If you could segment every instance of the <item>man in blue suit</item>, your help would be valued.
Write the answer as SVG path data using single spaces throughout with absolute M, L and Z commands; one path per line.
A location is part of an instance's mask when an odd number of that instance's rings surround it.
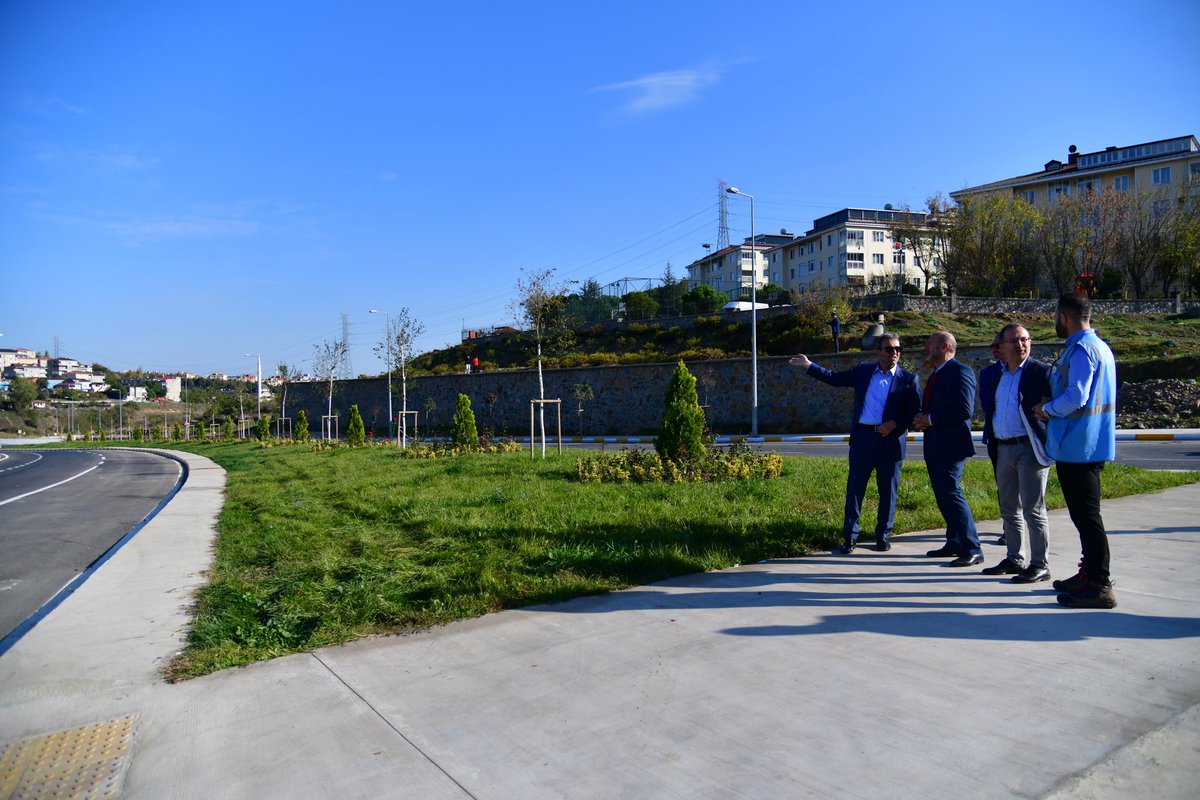
M 855 548 L 860 529 L 859 522 L 863 500 L 870 475 L 874 470 L 879 494 L 879 507 L 875 531 L 877 551 L 891 550 L 890 537 L 894 524 L 896 499 L 901 469 L 906 449 L 906 433 L 919 407 L 920 396 L 918 376 L 898 366 L 902 347 L 896 334 L 884 333 L 876 339 L 877 363 L 864 362 L 849 370 L 834 372 L 816 365 L 804 354 L 797 355 L 788 364 L 802 368 L 812 377 L 834 386 L 853 387 L 855 392 L 849 451 L 849 467 L 843 525 L 842 554 L 850 554 Z
M 931 335 L 925 347 L 926 362 L 933 370 L 926 383 L 921 410 L 914 418 L 914 425 L 924 432 L 923 452 L 931 485 L 940 511 L 947 524 L 947 542 L 942 548 L 926 553 L 931 557 L 956 556 L 949 566 L 966 568 L 983 562 L 982 551 L 972 513 L 962 491 L 961 481 L 965 460 L 974 454 L 970 424 L 974 412 L 976 385 L 974 371 L 955 359 L 956 339 L 948 331 L 938 331 Z

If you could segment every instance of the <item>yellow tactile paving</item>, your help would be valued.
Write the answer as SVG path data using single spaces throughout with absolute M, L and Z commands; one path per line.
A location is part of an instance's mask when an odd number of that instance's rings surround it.
M 46 735 L 7 745 L 0 755 L 0 800 L 64 799 L 87 800 L 94 798 L 116 798 L 120 796 L 136 725 L 136 714 L 103 722 Z

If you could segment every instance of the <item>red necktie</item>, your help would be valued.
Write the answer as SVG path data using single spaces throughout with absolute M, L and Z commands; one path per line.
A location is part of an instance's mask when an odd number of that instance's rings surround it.
M 940 371 L 936 371 L 931 373 L 925 387 L 923 398 L 922 411 L 928 413 L 930 407 L 931 393 L 932 387 L 940 373 Z

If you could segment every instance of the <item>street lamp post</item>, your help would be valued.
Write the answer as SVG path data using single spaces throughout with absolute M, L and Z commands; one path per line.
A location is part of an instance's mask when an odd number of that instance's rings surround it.
M 387 393 L 388 423 L 389 423 L 388 432 L 389 439 L 393 437 L 393 432 L 392 423 L 393 419 L 392 398 L 392 378 L 391 353 L 393 344 L 390 323 L 390 313 L 385 310 L 370 309 L 369 314 L 377 314 L 381 313 L 385 315 L 385 355 L 387 367 L 388 378 L 387 383 L 388 389 Z
M 754 196 L 741 191 L 735 187 L 729 187 L 725 190 L 729 193 L 744 196 L 750 200 L 750 223 L 751 279 L 751 318 L 752 340 L 752 386 L 751 409 L 751 436 L 758 436 L 758 383 L 757 360 L 757 327 L 756 323 L 757 309 L 756 294 L 757 272 L 757 263 L 755 243 L 754 206 Z
M 252 354 L 246 353 L 244 357 L 251 357 L 253 356 L 257 358 L 257 419 L 261 419 L 262 380 L 261 358 L 261 354 Z

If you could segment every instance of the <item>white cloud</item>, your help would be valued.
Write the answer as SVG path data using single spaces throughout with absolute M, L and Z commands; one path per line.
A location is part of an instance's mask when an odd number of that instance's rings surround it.
M 167 240 L 228 238 L 253 236 L 263 232 L 263 227 L 259 221 L 251 219 L 190 214 L 154 219 L 114 219 L 88 215 L 62 214 L 41 214 L 38 218 L 69 227 L 97 228 L 113 234 L 125 244 L 136 247 Z
M 631 95 L 628 101 L 621 107 L 621 111 L 631 115 L 650 113 L 690 103 L 698 99 L 702 90 L 717 83 L 721 77 L 719 71 L 713 67 L 656 73 L 628 81 L 595 87 L 592 91 L 620 91 Z

